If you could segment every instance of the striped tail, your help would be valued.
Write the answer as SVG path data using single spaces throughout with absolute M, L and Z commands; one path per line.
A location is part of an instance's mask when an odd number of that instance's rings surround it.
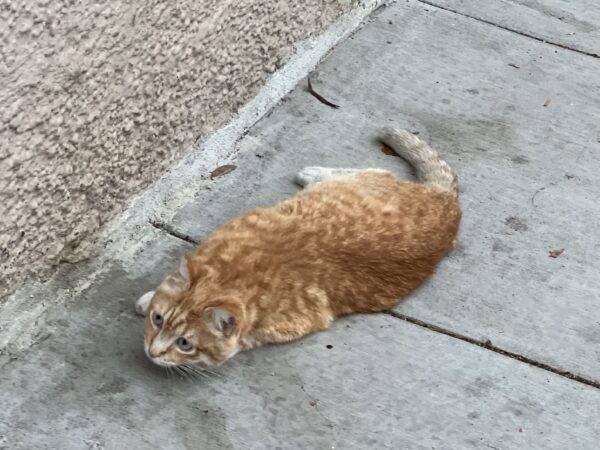
M 447 162 L 442 159 L 438 153 L 434 150 L 425 142 L 413 134 L 405 130 L 393 127 L 385 127 L 379 132 L 379 137 L 382 142 L 390 147 L 400 156 L 412 165 L 416 173 L 417 179 L 423 183 L 433 185 L 450 192 L 456 197 L 458 197 L 458 179 L 456 174 Z

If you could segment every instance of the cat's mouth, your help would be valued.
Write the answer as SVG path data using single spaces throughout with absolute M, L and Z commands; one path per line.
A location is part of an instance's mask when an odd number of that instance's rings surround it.
M 151 355 L 148 346 L 144 346 L 145 353 L 148 358 L 155 364 L 162 367 L 171 367 L 176 366 L 179 364 L 164 360 L 161 356 L 155 356 Z
M 159 357 L 150 357 L 150 360 L 155 364 L 162 367 L 169 367 L 178 366 L 179 364 L 167 361 L 164 360 Z

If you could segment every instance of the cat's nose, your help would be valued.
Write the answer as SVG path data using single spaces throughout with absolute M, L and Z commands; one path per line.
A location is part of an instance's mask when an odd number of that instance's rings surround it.
M 155 348 L 150 347 L 146 346 L 148 347 L 145 347 L 145 351 L 148 357 L 152 359 L 160 356 L 165 352 L 161 352 Z

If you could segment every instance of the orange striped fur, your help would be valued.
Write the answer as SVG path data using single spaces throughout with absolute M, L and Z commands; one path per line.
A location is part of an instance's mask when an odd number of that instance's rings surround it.
M 190 255 L 186 257 L 177 273 L 166 278 L 156 290 L 138 300 L 138 311 L 146 316 L 146 353 L 159 365 L 192 365 L 206 368 L 219 365 L 240 351 L 264 344 L 286 342 L 329 327 L 336 317 L 354 313 L 374 313 L 392 308 L 431 275 L 439 262 L 454 246 L 461 215 L 457 194 L 457 179 L 452 169 L 424 142 L 406 131 L 390 128 L 381 132 L 381 139 L 413 165 L 420 183 L 399 181 L 389 172 L 378 170 L 307 168 L 298 175 L 297 181 L 307 189 L 271 208 L 261 208 L 232 220 L 217 230 Z

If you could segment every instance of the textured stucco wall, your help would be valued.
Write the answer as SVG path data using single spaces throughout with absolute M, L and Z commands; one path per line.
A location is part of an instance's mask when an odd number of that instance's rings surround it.
M 200 136 L 229 119 L 291 54 L 293 43 L 315 34 L 360 1 L 356 0 L 295 1 L 291 0 L 181 0 L 175 3 L 155 0 L 66 1 L 26 0 L 20 2 L 4 1 L 0 6 L 0 298 L 10 292 L 28 275 L 44 276 L 58 262 L 84 259 L 99 228 L 123 208 L 129 198 L 159 176 Z

